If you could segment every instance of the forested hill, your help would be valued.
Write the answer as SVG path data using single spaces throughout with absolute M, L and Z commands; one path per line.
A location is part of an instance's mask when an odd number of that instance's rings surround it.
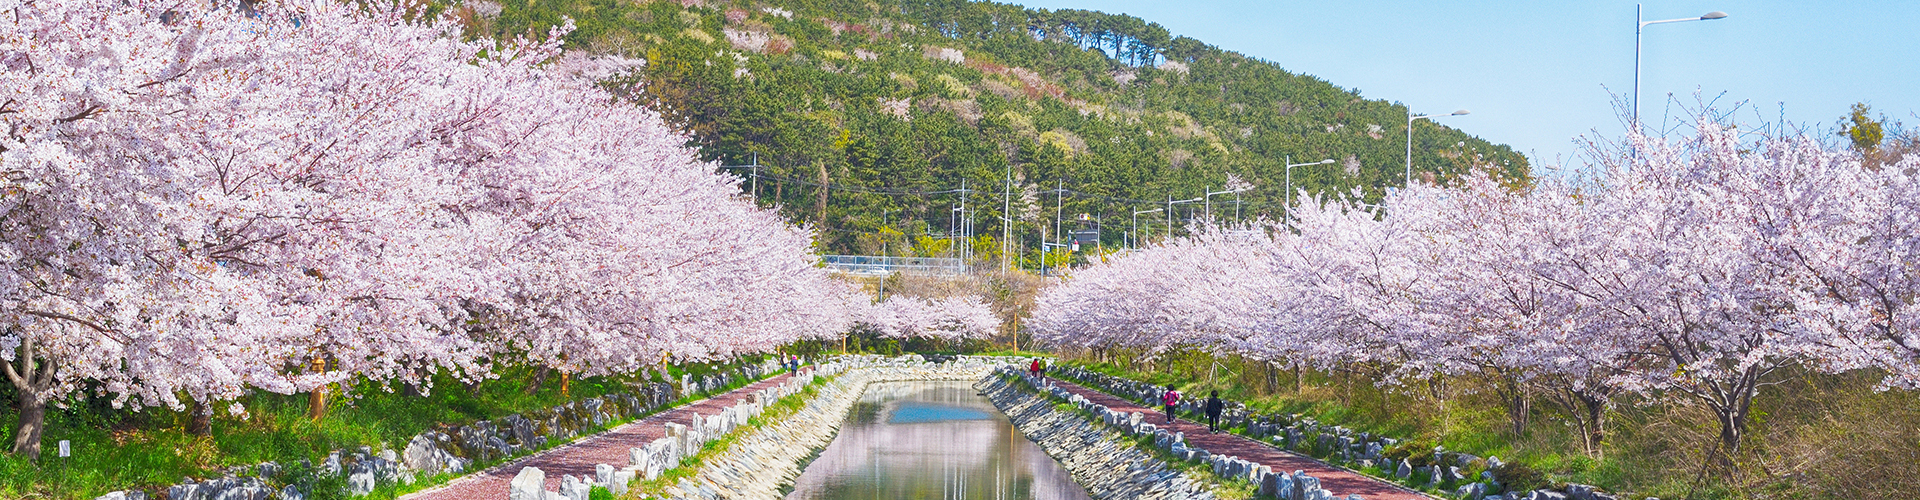
M 1164 207 L 1166 200 L 1199 197 L 1206 187 L 1219 192 L 1231 172 L 1255 187 L 1240 196 L 1242 216 L 1280 213 L 1286 158 L 1298 163 L 1331 158 L 1339 163 L 1295 168 L 1294 185 L 1317 192 L 1344 191 L 1355 185 L 1372 194 L 1402 181 L 1406 108 L 1261 60 L 1219 49 L 1138 18 L 1077 10 L 1050 11 L 988 2 L 945 0 L 884 4 L 850 0 L 701 1 L 508 0 L 498 3 L 472 1 L 453 10 L 478 32 L 502 36 L 541 34 L 570 16 L 579 27 L 567 37 L 571 48 L 644 59 L 647 64 L 635 76 L 671 121 L 687 128 L 706 157 L 732 165 L 762 164 L 757 190 L 761 202 L 820 229 L 825 253 L 881 253 L 926 255 L 946 252 L 941 242 L 915 236 L 944 235 L 964 195 L 978 235 L 998 237 L 1005 179 L 1011 166 L 1015 243 L 1029 259 L 1057 213 L 1102 220 L 1104 243 L 1120 245 L 1135 211 Z M 1424 120 L 1414 129 L 1415 174 L 1449 179 L 1475 168 L 1494 169 L 1516 183 L 1530 175 L 1525 158 L 1509 149 Z M 1232 194 L 1213 197 L 1215 215 L 1232 215 Z M 1001 244 L 975 239 L 978 255 L 991 256 Z M 1156 237 L 1164 234 L 1164 218 L 1147 213 Z M 1200 204 L 1176 205 L 1179 220 Z

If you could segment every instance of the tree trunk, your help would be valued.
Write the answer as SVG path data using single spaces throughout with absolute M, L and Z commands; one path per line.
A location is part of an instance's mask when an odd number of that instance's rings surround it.
M 17 408 L 20 416 L 14 428 L 14 440 L 11 450 L 12 454 L 25 457 L 30 461 L 38 460 L 40 452 L 41 438 L 43 433 L 46 401 L 29 390 L 21 390 Z
M 531 396 L 537 394 L 543 384 L 549 373 L 550 369 L 544 366 L 536 369 L 533 379 L 525 389 L 525 394 Z
M 563 400 L 569 396 L 570 380 L 570 374 L 563 369 L 560 374 L 561 376 L 561 381 L 560 393 Z
M 188 434 L 196 436 L 211 436 L 211 406 L 207 403 L 195 400 L 189 407 L 190 418 L 186 428 Z
M 46 393 L 54 384 L 54 365 L 44 360 L 36 361 L 35 344 L 32 336 L 26 336 L 15 350 L 15 361 L 11 363 L 0 362 L 0 369 L 15 388 L 19 399 L 17 407 L 19 416 L 13 429 L 14 440 L 11 453 L 32 460 L 38 460 L 41 441 L 45 425 Z
M 1524 435 L 1530 421 L 1532 400 L 1526 386 L 1515 376 L 1511 374 L 1504 374 L 1499 379 L 1498 393 L 1506 404 L 1506 410 L 1509 421 L 1511 434 L 1516 437 Z
M 1262 362 L 1264 370 L 1265 380 L 1263 395 L 1273 395 L 1277 390 L 1278 385 L 1277 374 L 1277 370 L 1273 363 L 1269 362 Z
M 829 173 L 827 167 L 824 163 L 819 163 L 818 170 L 820 187 L 817 188 L 818 198 L 817 204 L 818 208 L 817 224 L 822 228 L 827 227 L 826 221 L 827 217 L 828 187 L 830 183 Z

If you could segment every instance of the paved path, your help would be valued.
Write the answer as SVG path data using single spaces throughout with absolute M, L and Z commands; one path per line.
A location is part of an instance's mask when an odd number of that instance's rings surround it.
M 494 500 L 507 498 L 511 480 L 524 467 L 537 467 L 545 473 L 547 490 L 558 490 L 562 475 L 586 476 L 590 479 L 594 476 L 596 464 L 608 464 L 620 469 L 629 463 L 629 448 L 642 446 L 665 435 L 664 423 L 671 422 L 689 424 L 695 415 L 713 415 L 743 399 L 755 391 L 780 384 L 792 376 L 784 373 L 732 391 L 678 407 L 546 451 L 461 477 L 445 485 L 403 496 L 401 500 Z
M 1290 473 L 1298 469 L 1320 480 L 1321 488 L 1327 489 L 1341 499 L 1357 493 L 1367 500 L 1433 500 L 1429 497 L 1393 484 L 1328 465 L 1317 460 L 1287 452 L 1261 442 L 1225 432 L 1212 435 L 1204 424 L 1181 419 L 1170 425 L 1165 424 L 1165 414 L 1159 409 L 1146 408 L 1127 400 L 1056 378 L 1049 378 L 1055 385 L 1119 412 L 1139 412 L 1148 417 L 1144 420 L 1170 432 L 1184 432 L 1188 446 L 1203 449 L 1212 454 L 1233 456 L 1271 467 L 1275 473 Z

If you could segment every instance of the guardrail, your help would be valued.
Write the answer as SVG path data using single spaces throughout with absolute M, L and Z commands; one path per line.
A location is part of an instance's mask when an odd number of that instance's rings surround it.
M 820 257 L 826 267 L 835 271 L 864 276 L 882 276 L 895 273 L 938 275 L 960 275 L 966 272 L 965 262 L 956 258 L 871 256 L 849 255 L 825 255 Z

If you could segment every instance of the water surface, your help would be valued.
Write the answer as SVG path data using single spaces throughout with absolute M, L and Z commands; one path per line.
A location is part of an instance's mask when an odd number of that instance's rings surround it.
M 977 394 L 968 381 L 882 383 L 871 385 L 849 414 L 838 435 L 801 474 L 787 500 L 894 500 L 898 499 L 1091 500 L 1059 464 L 1026 438 L 984 397 Z

